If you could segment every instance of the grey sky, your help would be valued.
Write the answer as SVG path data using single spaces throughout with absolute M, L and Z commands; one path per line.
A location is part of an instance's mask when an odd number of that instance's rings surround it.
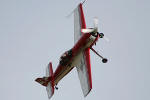
M 74 34 L 73 27 L 73 15 L 68 19 L 65 17 L 76 7 L 80 0 L 0 0 L 0 69 L 1 82 L 0 85 L 0 98 L 3 100 L 48 100 L 45 88 L 34 82 L 35 78 L 45 75 L 45 68 L 49 61 L 52 61 L 54 71 L 56 68 L 60 55 L 65 51 L 71 48 L 74 44 L 73 39 Z M 99 52 L 110 60 L 107 64 L 103 64 L 100 58 L 96 56 L 93 52 L 91 52 L 92 74 L 93 84 L 93 88 L 90 94 L 84 100 L 150 100 L 150 52 L 150 32 L 149 28 L 150 24 L 150 0 L 88 0 L 84 6 L 85 19 L 88 27 L 93 27 L 93 17 L 97 16 L 99 19 L 99 31 L 104 33 L 111 40 L 109 44 L 103 40 L 99 40 L 95 49 L 99 51 Z M 55 92 L 51 100 L 82 100 L 84 99 L 77 74 L 76 69 L 72 69 L 74 70 L 70 73 L 58 84 L 59 90 Z

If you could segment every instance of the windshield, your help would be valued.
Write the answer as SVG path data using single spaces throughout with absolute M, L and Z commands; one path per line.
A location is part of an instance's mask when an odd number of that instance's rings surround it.
M 64 65 L 65 64 L 69 61 L 72 56 L 72 50 L 68 50 L 70 51 L 67 51 L 61 55 L 60 60 L 60 64 Z

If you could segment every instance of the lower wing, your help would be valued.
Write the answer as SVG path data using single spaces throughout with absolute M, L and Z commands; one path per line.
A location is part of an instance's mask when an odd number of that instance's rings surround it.
M 90 49 L 89 48 L 87 49 L 83 52 L 81 54 L 81 58 L 79 59 L 81 59 L 78 66 L 76 67 L 78 72 L 78 74 L 80 81 L 81 87 L 85 98 L 87 95 L 88 95 L 92 88 L 92 82 L 91 71 L 90 56 Z

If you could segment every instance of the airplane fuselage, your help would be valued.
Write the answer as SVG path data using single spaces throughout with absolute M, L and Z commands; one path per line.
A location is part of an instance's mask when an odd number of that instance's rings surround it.
M 75 67 L 77 67 L 79 62 L 81 58 L 82 57 L 80 57 L 83 51 L 88 48 L 92 47 L 98 39 L 99 38 L 92 35 L 89 33 L 84 33 L 86 34 L 82 34 L 81 38 L 79 39 L 72 49 L 70 49 L 71 55 L 71 57 L 65 58 L 69 60 L 65 60 L 65 63 L 59 63 L 59 65 L 57 67 L 56 71 L 54 73 L 54 79 L 55 79 L 54 83 L 55 85 L 58 84 L 59 81 L 67 74 Z

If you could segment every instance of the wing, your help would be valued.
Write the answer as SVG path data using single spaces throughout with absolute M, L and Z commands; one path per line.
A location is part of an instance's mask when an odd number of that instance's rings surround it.
M 92 84 L 91 71 L 90 56 L 90 50 L 89 48 L 87 49 L 83 52 L 81 53 L 80 57 L 80 61 L 77 67 L 76 66 L 78 73 L 78 75 L 80 80 L 81 86 L 84 96 L 87 96 L 90 91 L 92 88 Z M 86 25 L 83 11 L 82 4 L 79 4 L 75 10 L 74 11 L 74 43 L 75 43 L 79 40 L 83 33 L 82 34 L 81 29 L 85 29 L 86 27 Z
M 86 27 L 85 20 L 83 11 L 82 7 L 82 3 L 81 5 L 80 3 L 74 11 L 74 43 L 76 43 L 79 39 L 83 33 L 82 34 L 81 29 L 87 28 Z
M 78 72 L 78 78 L 79 76 L 81 87 L 85 98 L 87 96 L 92 88 L 92 83 L 91 70 L 90 55 L 90 49 L 89 48 L 87 49 L 83 52 L 81 53 L 80 57 L 81 59 L 78 66 L 76 67 Z

